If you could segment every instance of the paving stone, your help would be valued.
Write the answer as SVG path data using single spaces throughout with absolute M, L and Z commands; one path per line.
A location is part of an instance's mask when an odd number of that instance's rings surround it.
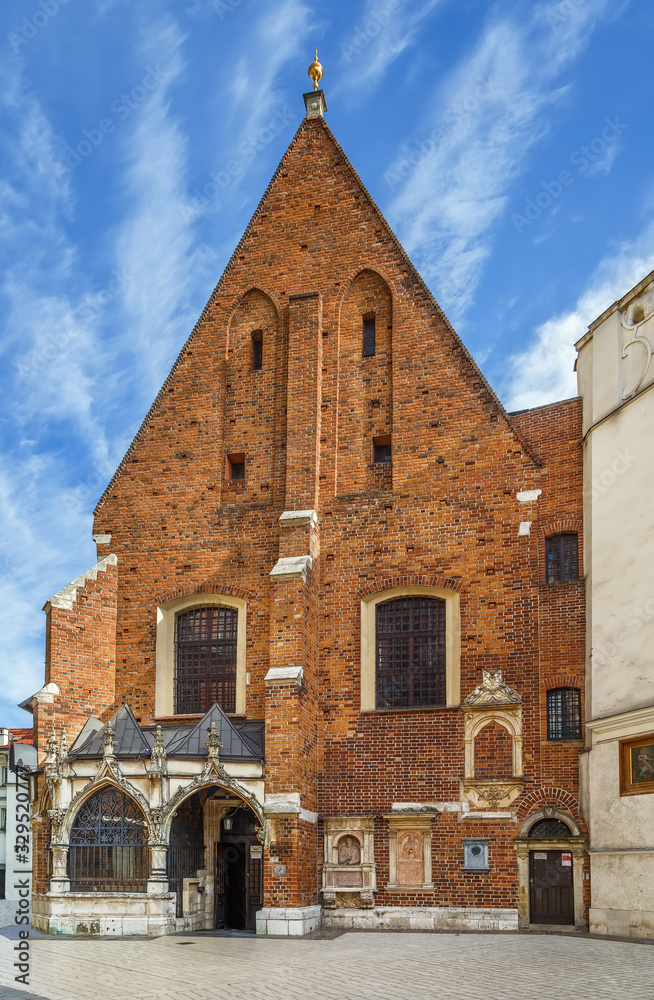
M 187 1000 L 231 1000 L 241 997 L 251 1000 L 304 1000 L 308 995 L 317 1000 L 378 1000 L 389 997 L 395 1000 L 505 1000 L 548 1000 L 553 996 L 578 1000 L 647 1000 L 654 995 L 654 946 L 642 943 L 592 939 L 586 936 L 388 932 L 350 932 L 335 938 L 280 939 L 190 936 L 140 940 L 39 937 L 31 940 L 31 971 L 29 988 L 15 988 L 12 941 L 0 937 L 0 1000 Z M 180 948 L 181 940 L 193 942 L 193 948 Z

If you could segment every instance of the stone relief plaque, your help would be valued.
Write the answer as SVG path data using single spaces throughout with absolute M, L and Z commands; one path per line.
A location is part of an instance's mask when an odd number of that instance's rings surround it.
M 340 838 L 338 842 L 338 852 L 337 856 L 339 865 L 356 865 L 360 864 L 361 858 L 361 851 L 359 845 L 354 837 L 349 834 Z
M 412 886 L 422 885 L 424 881 L 424 834 L 422 830 L 405 830 L 398 833 L 397 842 L 397 885 Z

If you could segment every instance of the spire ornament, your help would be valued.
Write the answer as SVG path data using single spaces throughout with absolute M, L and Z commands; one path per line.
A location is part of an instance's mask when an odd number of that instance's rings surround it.
M 100 742 L 100 745 L 103 749 L 103 755 L 105 760 L 111 760 L 115 759 L 115 754 L 116 742 L 114 729 L 109 721 L 105 728 L 105 734 L 103 738 Z
M 322 79 L 324 71 L 321 64 L 318 60 L 318 53 L 316 47 L 315 52 L 315 56 L 314 60 L 308 69 L 308 74 L 313 83 L 313 87 L 314 91 L 318 90 L 319 81 Z

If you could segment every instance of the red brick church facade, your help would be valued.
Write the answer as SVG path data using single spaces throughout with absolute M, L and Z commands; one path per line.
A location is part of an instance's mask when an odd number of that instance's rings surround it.
M 35 808 L 34 922 L 49 932 L 154 933 L 229 925 L 297 935 L 318 927 L 511 928 L 541 922 L 585 924 L 584 825 L 577 807 L 584 678 L 584 599 L 581 575 L 581 413 L 578 399 L 507 415 L 384 220 L 325 122 L 323 92 L 306 95 L 307 113 L 223 275 L 94 514 L 99 564 L 47 603 L 46 686 L 31 699 L 38 745 L 46 747 Z

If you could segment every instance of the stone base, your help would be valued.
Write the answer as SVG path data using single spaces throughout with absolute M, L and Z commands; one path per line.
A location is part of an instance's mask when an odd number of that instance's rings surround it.
M 323 910 L 322 926 L 326 928 L 345 930 L 354 929 L 377 930 L 417 930 L 514 931 L 518 931 L 518 911 L 511 909 L 481 909 L 446 907 L 376 907 L 372 910 L 349 908 Z
M 635 910 L 591 907 L 589 911 L 589 930 L 591 934 L 608 935 L 646 939 L 654 939 L 654 910 Z
M 122 936 L 133 935 L 146 935 L 157 936 L 176 932 L 176 894 L 152 896 L 145 893 L 71 893 L 63 895 L 45 894 L 32 896 L 32 927 L 45 934 L 66 934 Z
M 258 911 L 256 915 L 256 931 L 257 935 L 301 936 L 312 932 L 321 926 L 322 905 L 317 905 L 293 908 L 265 908 Z

